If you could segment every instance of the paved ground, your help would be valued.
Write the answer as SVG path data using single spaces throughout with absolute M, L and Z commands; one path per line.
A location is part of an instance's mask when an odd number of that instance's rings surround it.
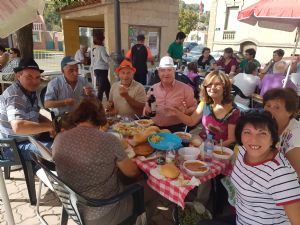
M 8 191 L 11 204 L 15 221 L 16 224 L 27 225 L 37 225 L 41 224 L 35 213 L 35 207 L 30 205 L 28 198 L 27 188 L 25 183 L 24 176 L 22 170 L 11 172 L 11 179 L 6 181 L 6 186 Z M 171 213 L 172 206 L 170 202 L 160 197 L 154 193 L 152 193 L 151 201 L 145 203 L 147 208 L 151 208 L 151 210 L 147 212 L 148 218 L 148 225 L 160 225 L 158 224 L 170 225 L 172 224 L 171 219 Z M 50 225 L 58 225 L 60 220 L 60 212 L 61 208 L 60 203 L 57 197 L 46 187 L 42 189 L 42 196 L 40 210 L 41 214 L 48 223 Z M 6 225 L 4 207 L 0 198 L 0 225 Z M 76 224 L 72 221 L 70 219 L 68 225 L 74 225 Z M 36 190 L 38 187 L 38 181 L 36 178 Z

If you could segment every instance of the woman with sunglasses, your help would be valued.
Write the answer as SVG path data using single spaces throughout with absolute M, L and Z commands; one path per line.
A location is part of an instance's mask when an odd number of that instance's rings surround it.
M 233 98 L 231 94 L 231 83 L 229 79 L 223 72 L 219 71 L 211 71 L 205 78 L 201 86 L 200 97 L 201 101 L 196 110 L 191 116 L 187 115 L 183 113 L 179 110 L 175 108 L 166 108 L 167 112 L 178 117 L 183 123 L 189 126 L 195 126 L 202 118 L 202 124 L 205 129 L 206 133 L 201 133 L 200 136 L 205 140 L 207 135 L 212 135 L 215 142 L 219 144 L 221 140 L 224 141 L 222 146 L 228 146 L 232 145 L 235 141 L 234 131 L 236 122 L 240 114 L 239 110 L 233 102 Z
M 18 67 L 20 60 L 20 53 L 19 49 L 15 48 L 11 48 L 9 52 L 9 60 L 2 69 L 2 72 L 5 73 L 13 73 L 11 74 L 5 75 L 1 78 L 4 80 L 9 81 L 13 81 L 14 79 L 14 73 L 13 69 L 17 67 Z

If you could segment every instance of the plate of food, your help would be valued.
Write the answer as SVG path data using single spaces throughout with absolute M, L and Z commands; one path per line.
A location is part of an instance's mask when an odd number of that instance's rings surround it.
M 177 135 L 169 133 L 156 133 L 148 137 L 148 142 L 154 149 L 163 150 L 176 150 L 180 148 L 181 146 L 181 140 Z
M 153 153 L 154 151 L 154 150 L 148 143 L 144 143 L 142 144 L 136 145 L 133 149 L 136 155 L 141 156 L 147 156 Z
M 142 119 L 134 121 L 136 125 L 143 127 L 148 127 L 154 124 L 153 120 L 149 119 Z
M 114 125 L 113 125 L 112 129 L 117 132 L 125 136 L 134 136 L 134 135 L 143 131 L 143 128 L 141 127 L 136 127 L 134 123 L 126 123 L 120 122 Z

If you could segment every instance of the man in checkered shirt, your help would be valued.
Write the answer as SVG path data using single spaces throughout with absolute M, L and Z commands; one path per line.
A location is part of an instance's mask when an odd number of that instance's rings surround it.
M 20 62 L 18 67 L 14 68 L 17 80 L 9 87 L 4 91 L 0 97 L 0 138 L 6 138 L 12 135 L 35 135 L 39 141 L 38 135 L 45 132 L 53 132 L 53 127 L 51 121 L 39 114 L 38 98 L 35 94 L 41 83 L 41 79 L 40 74 L 44 71 L 39 69 L 37 63 L 32 59 L 24 60 L 23 58 Z M 16 138 L 17 144 L 25 160 L 30 160 L 30 151 L 38 152 L 35 146 L 29 142 L 27 138 L 21 138 Z M 49 134 L 47 139 L 44 143 L 49 147 L 51 141 Z M 4 151 L 4 157 L 10 158 L 9 151 L 7 151 L 7 156 Z

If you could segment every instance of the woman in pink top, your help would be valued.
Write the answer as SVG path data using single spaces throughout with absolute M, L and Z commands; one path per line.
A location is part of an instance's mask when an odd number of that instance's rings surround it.
M 196 109 L 191 116 L 186 115 L 181 112 L 175 108 L 167 108 L 167 114 L 173 115 L 185 124 L 189 126 L 195 126 L 202 118 L 202 124 L 205 129 L 205 133 L 213 136 L 214 140 L 218 143 L 223 139 L 223 146 L 228 146 L 232 145 L 235 141 L 235 137 L 234 133 L 235 127 L 236 122 L 240 114 L 239 110 L 233 101 L 233 98 L 230 92 L 231 90 L 231 83 L 227 75 L 222 72 L 218 71 L 213 71 L 206 76 L 201 86 L 200 97 L 201 101 Z M 205 139 L 205 135 L 199 134 Z
M 230 75 L 230 76 L 235 74 L 236 70 L 237 66 L 238 68 L 239 63 L 235 57 L 233 55 L 233 49 L 231 48 L 226 48 L 225 47 L 223 56 L 217 61 L 217 66 L 221 68 L 219 69 L 222 70 L 227 74 Z
M 190 80 L 190 81 L 194 83 L 195 76 L 196 77 L 199 75 L 197 74 L 198 70 L 197 63 L 193 62 L 192 62 L 190 63 L 189 63 L 187 67 L 188 67 L 188 71 L 187 76 Z M 190 84 L 188 85 L 191 86 L 194 90 L 195 88 L 196 87 Z

